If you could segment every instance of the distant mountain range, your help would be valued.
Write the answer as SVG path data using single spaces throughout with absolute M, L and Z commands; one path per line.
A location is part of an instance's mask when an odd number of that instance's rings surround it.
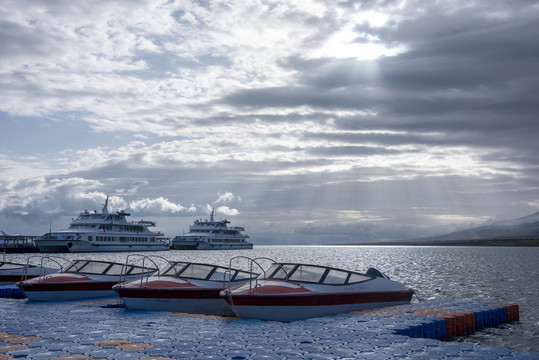
M 480 245 L 484 245 L 491 246 L 495 245 L 516 246 L 539 246 L 539 212 L 516 219 L 499 221 L 468 229 L 457 231 L 442 235 L 431 237 L 405 241 L 396 241 L 389 243 L 381 243 L 381 245 Z
M 441 241 L 454 240 L 508 240 L 539 239 L 539 212 L 520 218 L 495 222 L 477 227 L 453 232 L 447 234 L 419 240 Z

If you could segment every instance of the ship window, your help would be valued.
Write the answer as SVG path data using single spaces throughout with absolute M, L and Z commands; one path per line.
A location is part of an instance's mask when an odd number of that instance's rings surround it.
M 306 265 L 299 265 L 297 269 L 290 275 L 289 280 L 294 281 L 319 282 L 326 270 L 326 268 L 322 267 Z
M 179 274 L 183 277 L 199 279 L 206 279 L 214 267 L 213 266 L 198 264 L 190 264 Z
M 349 272 L 339 270 L 331 269 L 323 281 L 324 284 L 333 284 L 337 285 L 341 284 L 345 284 L 349 274 Z
M 349 278 L 348 283 L 352 283 L 364 281 L 372 279 L 371 277 L 364 275 L 353 273 L 352 273 Z

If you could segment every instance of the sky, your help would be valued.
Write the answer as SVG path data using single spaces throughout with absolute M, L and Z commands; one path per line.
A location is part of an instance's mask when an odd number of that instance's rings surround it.
M 171 237 L 183 233 L 196 218 L 206 218 L 213 207 L 217 218 L 227 218 L 234 225 L 244 225 L 254 244 L 343 244 L 418 239 L 499 220 L 523 216 L 539 211 L 539 3 L 530 0 L 378 1 L 299 0 L 145 1 L 2 0 L 0 6 L 0 229 L 6 232 L 33 235 L 63 229 L 84 209 L 99 211 L 108 194 L 111 211 L 127 210 L 133 219 L 156 220 L 158 229 Z

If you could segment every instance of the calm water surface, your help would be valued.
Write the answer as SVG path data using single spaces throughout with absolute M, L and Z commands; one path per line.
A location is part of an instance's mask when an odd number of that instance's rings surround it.
M 351 270 L 364 271 L 370 267 L 375 267 L 393 279 L 403 282 L 407 286 L 415 290 L 419 298 L 424 300 L 449 298 L 456 299 L 467 299 L 497 303 L 517 303 L 520 308 L 520 322 L 482 331 L 470 337 L 458 340 L 484 345 L 509 348 L 517 351 L 539 352 L 539 248 L 529 247 L 392 247 L 358 246 L 256 246 L 251 250 L 211 251 L 174 251 L 146 253 L 165 257 L 170 260 L 178 260 L 228 265 L 231 258 L 238 255 L 253 257 L 268 257 L 278 261 L 287 261 L 326 265 Z M 89 253 L 85 254 L 57 254 L 69 259 L 89 258 L 125 262 L 127 253 Z M 8 255 L 8 259 L 14 261 L 26 261 L 29 255 L 21 254 Z M 238 261 L 234 265 L 238 267 L 245 267 L 245 261 Z

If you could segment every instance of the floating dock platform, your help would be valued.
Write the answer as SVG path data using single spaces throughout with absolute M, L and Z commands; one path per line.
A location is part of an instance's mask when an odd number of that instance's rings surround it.
M 450 341 L 451 337 L 468 335 L 485 328 L 519 320 L 518 306 L 511 304 L 493 304 L 471 301 L 447 300 L 428 301 L 402 306 L 342 314 L 288 323 L 151 311 L 131 311 L 122 309 L 116 299 L 38 303 L 25 300 L 5 298 L 0 300 L 0 360 L 9 358 L 71 360 L 112 359 L 118 360 L 129 359 L 157 360 L 180 359 L 317 359 L 457 359 L 491 360 L 514 359 L 539 359 L 538 354 Z

